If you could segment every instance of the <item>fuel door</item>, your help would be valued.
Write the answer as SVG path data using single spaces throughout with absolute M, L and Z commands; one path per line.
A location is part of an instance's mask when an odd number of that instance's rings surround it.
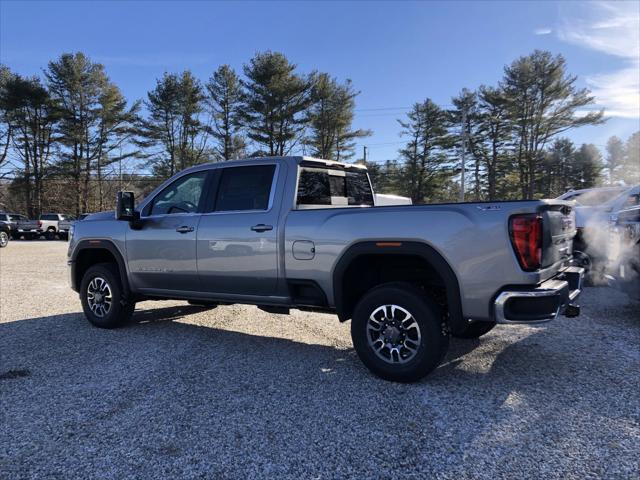
M 304 240 L 294 241 L 292 248 L 293 257 L 297 260 L 312 260 L 315 256 L 315 246 L 312 241 Z

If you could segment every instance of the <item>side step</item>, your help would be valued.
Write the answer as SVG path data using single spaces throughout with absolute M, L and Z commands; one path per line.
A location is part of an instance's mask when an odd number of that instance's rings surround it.
M 288 315 L 290 312 L 290 308 L 286 307 L 269 305 L 258 305 L 259 309 L 268 313 L 279 314 L 284 314 Z

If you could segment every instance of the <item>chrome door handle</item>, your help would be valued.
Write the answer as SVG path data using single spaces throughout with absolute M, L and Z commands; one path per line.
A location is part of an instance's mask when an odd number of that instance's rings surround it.
M 273 226 L 271 225 L 259 224 L 251 227 L 251 230 L 256 232 L 260 232 L 269 231 L 273 229 Z
M 179 233 L 183 233 L 181 234 L 192 232 L 194 231 L 194 227 L 185 226 L 181 226 L 181 227 L 176 228 L 176 231 Z

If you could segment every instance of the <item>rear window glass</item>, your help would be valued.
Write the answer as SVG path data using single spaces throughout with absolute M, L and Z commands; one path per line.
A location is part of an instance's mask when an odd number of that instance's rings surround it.
M 57 221 L 58 221 L 58 215 L 54 214 L 44 214 L 40 216 L 40 220 Z
M 298 182 L 297 205 L 332 206 L 373 206 L 373 197 L 368 177 L 365 171 L 358 171 L 354 172 L 335 169 L 311 168 L 301 168 Z

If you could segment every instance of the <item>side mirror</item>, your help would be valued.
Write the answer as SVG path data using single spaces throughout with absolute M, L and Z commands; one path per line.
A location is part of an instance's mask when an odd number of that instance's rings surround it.
M 136 216 L 135 205 L 135 200 L 133 192 L 117 192 L 117 198 L 115 216 L 116 220 L 131 221 L 136 220 Z

